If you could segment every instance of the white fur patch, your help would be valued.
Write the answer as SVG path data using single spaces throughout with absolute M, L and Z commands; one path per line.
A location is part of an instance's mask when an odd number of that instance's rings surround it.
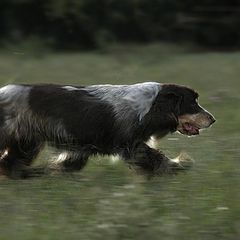
M 111 155 L 110 159 L 111 163 L 115 164 L 116 163 L 120 161 L 120 159 L 121 159 L 119 155 Z
M 58 157 L 57 156 L 57 160 L 56 158 L 55 161 L 56 163 L 60 163 L 64 161 L 69 157 L 69 153 L 67 152 L 63 152 L 61 153 L 60 153 Z
M 9 151 L 10 150 L 6 149 L 0 153 L 0 162 L 2 160 L 8 155 Z
M 146 115 L 150 109 L 154 100 L 161 89 L 161 84 L 154 82 L 147 82 L 131 85 L 93 85 L 85 88 L 89 93 L 96 96 L 105 101 L 106 101 L 114 107 L 115 113 L 119 119 L 126 119 L 124 120 L 131 119 L 137 117 L 140 121 Z
M 22 117 L 26 116 L 26 112 L 28 111 L 28 97 L 31 87 L 18 85 L 7 85 L 7 86 L 0 88 L 0 105 L 4 110 L 4 122 L 6 129 L 10 134 L 15 133 L 16 130 L 20 120 Z
M 62 89 L 64 89 L 68 91 L 72 91 L 79 90 L 78 88 L 71 86 L 63 86 Z
M 152 135 L 146 143 L 150 148 L 157 149 L 157 145 L 158 145 L 157 139 L 153 136 Z
M 30 87 L 23 86 L 19 85 L 15 85 L 12 84 L 8 85 L 7 85 L 1 88 L 0 89 L 0 97 L 1 99 L 18 98 L 23 95 L 23 91 L 24 93 L 27 88 L 29 90 Z
M 172 159 L 170 159 L 171 162 L 179 165 L 179 167 L 184 168 L 188 168 L 192 166 L 194 162 L 193 158 L 188 154 L 185 152 L 181 152 L 176 158 Z

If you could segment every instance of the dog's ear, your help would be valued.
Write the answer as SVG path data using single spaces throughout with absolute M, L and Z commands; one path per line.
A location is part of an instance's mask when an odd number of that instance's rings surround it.
M 163 94 L 163 95 L 165 99 L 168 104 L 170 111 L 171 111 L 175 114 L 174 115 L 178 116 L 180 114 L 181 108 L 182 99 L 183 99 L 182 95 L 176 92 L 172 91 L 168 91 Z

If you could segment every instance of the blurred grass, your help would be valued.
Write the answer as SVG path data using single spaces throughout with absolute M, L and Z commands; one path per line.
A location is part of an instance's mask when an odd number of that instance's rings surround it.
M 115 46 L 99 51 L 76 53 L 45 53 L 37 55 L 30 50 L 20 48 L 2 51 L 0 55 L 0 85 L 11 83 L 54 83 L 79 85 L 105 83 L 121 84 L 147 81 L 170 82 L 191 86 L 200 93 L 200 103 L 216 116 L 217 122 L 212 128 L 205 131 L 198 137 L 190 138 L 176 134 L 170 135 L 161 141 L 160 147 L 168 156 L 173 157 L 183 150 L 188 152 L 195 160 L 194 167 L 186 173 L 149 179 L 137 175 L 126 167 L 121 161 L 114 164 L 106 157 L 94 157 L 82 172 L 73 174 L 50 176 L 19 181 L 5 180 L 0 182 L 0 239 L 92 239 L 194 239 L 198 240 L 240 239 L 240 193 L 239 135 L 240 125 L 239 98 L 240 52 L 224 53 L 194 51 L 183 46 L 154 44 L 146 46 Z M 40 161 L 50 157 L 49 152 L 40 155 Z

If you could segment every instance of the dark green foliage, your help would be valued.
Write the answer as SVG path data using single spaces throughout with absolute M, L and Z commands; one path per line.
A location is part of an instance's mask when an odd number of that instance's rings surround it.
M 198 2 L 190 0 L 181 1 L 177 0 L 1 0 L 0 5 L 0 36 L 1 40 L 6 39 L 17 42 L 22 41 L 29 37 L 36 36 L 43 40 L 48 44 L 55 48 L 62 49 L 89 48 L 98 47 L 113 41 L 127 42 L 125 41 L 146 42 L 159 40 L 170 41 L 189 41 L 203 45 L 213 47 L 236 47 L 240 45 L 240 3 L 236 0 L 211 0 L 203 0 Z

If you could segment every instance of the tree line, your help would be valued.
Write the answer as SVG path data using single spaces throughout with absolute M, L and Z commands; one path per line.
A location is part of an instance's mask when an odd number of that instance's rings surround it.
M 199 1 L 187 0 L 182 1 L 178 0 L 0 0 L 0 42 L 8 41 L 15 42 L 23 41 L 34 36 L 40 39 L 50 46 L 57 49 L 66 49 L 95 48 L 111 42 L 134 42 L 171 41 L 176 42 L 185 41 L 209 47 L 220 47 L 227 48 L 238 47 L 240 44 L 240 2 L 237 0 L 203 0 Z

